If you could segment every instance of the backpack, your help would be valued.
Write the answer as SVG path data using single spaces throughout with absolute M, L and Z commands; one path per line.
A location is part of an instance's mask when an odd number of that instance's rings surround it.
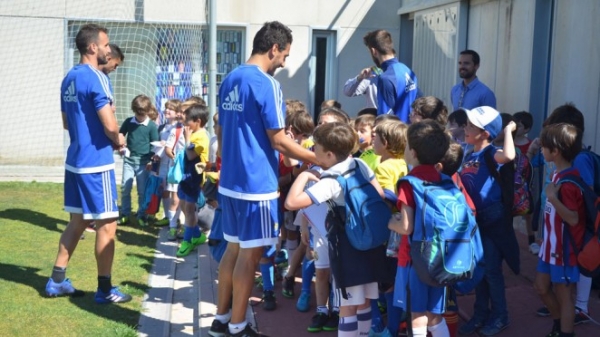
M 184 173 L 184 156 L 186 151 L 179 151 L 175 156 L 173 164 L 169 169 L 167 175 L 167 182 L 171 184 L 176 184 L 180 183 L 183 179 Z
M 594 181 L 593 190 L 596 194 L 600 196 L 600 155 L 599 155 L 592 151 L 590 147 L 589 147 L 585 149 L 580 152 L 590 157 L 589 159 L 590 159 L 593 165 L 594 177 Z
M 151 215 L 157 214 L 160 208 L 160 203 L 162 199 L 163 188 L 162 183 L 162 179 L 157 176 L 153 174 L 150 174 L 146 182 L 142 209 L 144 214 Z
M 440 182 L 431 183 L 409 175 L 399 179 L 412 185 L 415 204 L 415 216 L 410 251 L 412 266 L 423 283 L 436 287 L 451 285 L 461 281 L 471 279 L 475 273 L 475 268 L 483 259 L 483 250 L 480 235 L 474 214 L 467 204 L 464 195 L 456 186 L 450 177 L 442 175 Z
M 532 213 L 534 207 L 533 198 L 530 190 L 532 175 L 532 167 L 528 157 L 516 149 L 516 154 L 515 159 L 505 164 L 498 170 L 494 169 L 497 165 L 489 149 L 484 154 L 484 159 L 489 169 L 492 176 L 497 180 L 500 185 L 501 189 L 502 202 L 506 209 L 511 211 L 512 216 L 524 215 Z
M 390 233 L 388 226 L 389 219 L 391 218 L 391 210 L 384 200 L 379 194 L 376 189 L 364 175 L 359 166 L 358 159 L 354 159 L 355 167 L 339 175 L 329 175 L 321 177 L 323 178 L 335 178 L 342 188 L 344 196 L 346 213 L 344 230 L 352 246 L 358 250 L 369 250 L 382 245 L 388 240 Z M 332 205 L 332 201 L 327 201 L 331 212 L 336 205 Z M 355 173 L 348 176 L 351 172 Z
M 569 233 L 567 229 L 568 224 L 564 224 L 564 230 L 565 236 L 569 238 L 576 255 L 578 267 L 581 274 L 588 277 L 594 277 L 600 275 L 600 197 L 578 176 L 570 174 L 559 180 L 558 184 L 569 182 L 575 185 L 581 190 L 584 202 L 585 213 L 586 217 L 583 243 L 581 247 L 577 247 L 574 239 Z M 568 259 L 568 254 L 565 254 L 565 259 Z

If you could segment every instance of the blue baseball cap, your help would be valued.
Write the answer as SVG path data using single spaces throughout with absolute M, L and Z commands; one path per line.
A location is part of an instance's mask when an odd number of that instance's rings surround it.
M 499 112 L 495 109 L 491 107 L 487 106 L 482 106 L 470 110 L 464 109 L 470 122 L 475 126 L 488 132 L 492 139 L 496 138 L 502 130 L 502 120 Z

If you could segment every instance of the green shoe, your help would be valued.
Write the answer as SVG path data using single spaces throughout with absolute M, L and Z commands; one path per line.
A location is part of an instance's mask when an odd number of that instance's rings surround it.
M 138 223 L 139 226 L 142 227 L 147 227 L 148 225 L 148 224 L 147 220 L 143 219 L 137 219 Z
M 191 242 L 194 246 L 195 247 L 200 245 L 206 242 L 207 240 L 207 238 L 205 234 L 203 233 L 201 233 L 200 237 L 194 238 L 192 238 Z
M 153 226 L 161 227 L 169 225 L 170 222 L 169 219 L 165 217 L 165 218 L 162 219 L 154 222 Z
M 122 216 L 118 218 L 117 223 L 119 225 L 126 225 L 129 221 L 129 216 Z
M 177 257 L 183 257 L 187 256 L 192 252 L 195 247 L 192 243 L 187 241 L 183 241 L 181 244 L 179 249 L 176 254 Z
M 169 231 L 167 239 L 170 241 L 176 241 L 178 238 L 177 233 L 177 229 L 175 228 L 170 228 Z

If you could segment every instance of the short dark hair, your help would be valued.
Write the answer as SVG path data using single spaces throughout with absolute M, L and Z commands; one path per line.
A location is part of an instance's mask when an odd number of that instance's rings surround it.
M 571 163 L 582 149 L 582 133 L 574 125 L 566 123 L 559 123 L 557 124 L 552 124 L 544 127 L 540 136 L 540 142 L 541 146 L 546 148 L 551 151 L 557 149 L 563 158 L 567 161 Z
M 209 113 L 208 109 L 205 105 L 197 104 L 193 104 L 188 106 L 184 112 L 186 120 L 200 121 L 202 127 L 206 126 L 209 118 Z
M 111 43 L 110 42 L 109 46 L 111 50 L 111 54 L 110 52 L 112 58 L 117 58 L 121 60 L 122 61 L 124 61 L 125 57 L 122 51 L 118 45 Z
M 550 125 L 560 123 L 566 123 L 574 125 L 577 128 L 583 133 L 585 128 L 584 127 L 584 117 L 581 111 L 576 108 L 572 102 L 568 102 L 556 108 L 547 118 L 543 123 L 543 127 Z
M 411 124 L 408 129 L 407 136 L 409 148 L 415 151 L 416 157 L 420 164 L 429 165 L 434 165 L 440 162 L 446 153 L 449 147 L 450 137 L 445 131 L 443 127 L 433 120 L 428 119 L 417 123 Z
M 315 129 L 313 136 L 314 143 L 322 146 L 324 150 L 333 152 L 335 155 L 338 162 L 340 162 L 348 158 L 351 154 L 355 152 L 358 147 L 358 135 L 351 126 L 347 123 L 333 122 L 335 123 L 330 123 L 324 124 Z
M 478 53 L 476 51 L 467 49 L 461 52 L 460 51 L 460 55 L 471 55 L 474 65 L 479 65 L 480 63 L 480 57 Z
M 301 134 L 307 137 L 311 136 L 315 128 L 314 122 L 311 115 L 305 110 L 300 110 L 291 113 L 287 115 L 285 120 L 286 126 L 290 127 L 294 130 L 296 134 Z
M 443 157 L 440 161 L 442 165 L 442 173 L 448 176 L 451 176 L 455 174 L 461 166 L 464 154 L 464 150 L 462 145 L 457 142 L 451 141 L 449 145 L 448 149 Z
M 533 118 L 531 114 L 529 112 L 525 111 L 521 111 L 513 114 L 513 118 L 515 119 L 515 122 L 523 124 L 524 128 L 529 129 L 533 126 Z
M 376 117 L 377 115 L 377 109 L 375 108 L 363 108 L 357 113 L 357 117 L 359 117 L 363 115 L 372 115 Z
M 412 103 L 411 108 L 419 115 L 424 119 L 430 119 L 434 120 L 439 123 L 442 127 L 446 127 L 448 120 L 448 112 L 447 108 L 442 100 L 436 97 L 432 96 L 426 96 L 424 97 L 419 97 Z
M 454 111 L 448 116 L 448 121 L 450 122 L 454 122 L 459 126 L 463 127 L 467 125 L 467 120 L 468 120 L 465 109 L 459 109 Z
M 339 109 L 343 108 L 342 107 L 341 103 L 336 100 L 332 99 L 322 101 L 321 108 L 322 109 L 329 107 L 334 107 Z
M 96 24 L 87 24 L 82 26 L 76 36 L 75 40 L 76 46 L 81 55 L 87 54 L 87 50 L 90 44 L 97 42 L 99 37 L 99 33 L 102 32 L 108 35 L 108 31 L 106 28 Z
M 381 54 L 386 55 L 395 54 L 395 51 L 393 47 L 393 43 L 391 35 L 388 31 L 380 29 L 381 30 L 377 30 L 369 32 L 363 37 L 364 44 L 369 48 L 373 48 Z
M 256 34 L 253 41 L 252 55 L 259 54 L 266 54 L 274 45 L 278 46 L 279 52 L 284 50 L 293 42 L 292 31 L 287 26 L 277 21 L 273 21 L 271 22 L 266 22 L 260 30 Z
M 333 116 L 336 120 L 338 122 L 343 122 L 347 124 L 351 123 L 350 122 L 350 118 L 346 112 L 344 110 L 333 107 L 329 107 L 322 109 L 319 113 L 319 117 L 324 116 Z

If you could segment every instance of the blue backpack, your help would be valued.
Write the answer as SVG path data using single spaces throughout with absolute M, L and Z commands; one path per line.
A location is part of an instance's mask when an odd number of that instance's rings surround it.
M 180 183 L 183 179 L 184 175 L 184 162 L 185 150 L 181 150 L 175 155 L 174 160 L 173 166 L 170 167 L 167 174 L 167 182 L 171 184 L 176 184 Z
M 464 196 L 449 176 L 442 175 L 441 181 L 436 183 L 427 182 L 413 176 L 405 176 L 399 180 L 410 182 L 413 189 L 415 204 L 414 215 L 415 215 L 410 254 L 413 267 L 421 281 L 431 286 L 437 287 L 451 285 L 459 281 L 467 280 L 473 277 L 476 265 L 483 260 L 483 250 L 480 236 L 474 214 L 467 204 Z
M 344 229 L 350 243 L 355 249 L 364 251 L 372 249 L 382 245 L 388 240 L 390 233 L 388 226 L 389 219 L 391 218 L 391 210 L 384 200 L 379 194 L 376 189 L 364 175 L 359 166 L 358 159 L 354 159 L 355 163 L 355 167 L 339 175 L 329 175 L 321 178 L 335 178 L 342 188 L 344 194 L 346 215 Z M 329 201 L 330 212 L 336 208 Z

